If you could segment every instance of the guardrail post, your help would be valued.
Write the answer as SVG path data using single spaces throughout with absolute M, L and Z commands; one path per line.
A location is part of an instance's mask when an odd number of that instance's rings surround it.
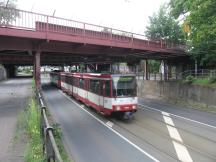
M 46 141 L 45 140 L 46 136 L 45 138 L 45 126 L 46 128 L 45 122 L 43 116 L 43 110 L 45 110 L 45 107 L 41 107 L 40 111 L 41 109 L 41 120 L 40 118 L 41 122 L 41 132 L 43 144 L 42 143 L 43 147 L 43 153 L 45 154 L 46 149 L 45 146 Z
M 54 151 L 52 147 L 51 141 L 49 135 L 49 131 L 52 131 L 53 133 L 53 128 L 49 126 L 49 128 L 48 126 L 45 130 L 45 144 L 47 157 L 47 161 L 50 162 L 51 162 L 52 158 L 53 160 L 54 162 L 55 160 L 55 155 Z

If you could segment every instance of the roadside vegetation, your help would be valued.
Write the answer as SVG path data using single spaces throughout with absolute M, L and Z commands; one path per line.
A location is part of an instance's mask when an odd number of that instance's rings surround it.
M 27 143 L 27 145 L 24 157 L 24 161 L 27 162 L 44 162 L 46 161 L 46 157 L 44 153 L 43 152 L 43 144 L 40 125 L 41 125 L 40 120 L 41 116 L 40 112 L 38 108 L 38 104 L 34 96 L 30 98 L 29 103 L 25 110 L 20 113 L 19 116 L 17 123 L 17 127 L 14 139 L 13 143 L 14 142 L 15 142 L 19 139 L 24 139 Z M 70 162 L 70 160 L 65 150 L 64 146 L 62 142 L 62 135 L 60 127 L 60 125 L 54 122 L 49 112 L 48 113 L 48 117 L 52 124 L 54 131 L 53 130 L 54 137 L 63 161 L 66 162 Z M 35 87 L 34 84 L 33 82 L 33 87 Z
M 35 99 L 32 98 L 28 107 L 25 113 L 26 119 L 26 130 L 28 138 L 29 139 L 28 146 L 25 157 L 25 161 L 28 162 L 40 162 L 45 161 L 45 157 L 43 156 L 42 143 L 40 128 L 40 114 L 37 109 L 37 104 L 35 100 Z
M 56 142 L 57 145 L 63 161 L 66 162 L 71 162 L 66 151 L 62 142 L 62 132 L 60 128 L 60 125 L 58 123 L 54 123 L 53 125 L 52 123 L 52 126 L 54 130 L 55 131 L 53 131 Z
M 186 84 L 197 85 L 212 87 L 216 87 L 216 76 L 212 76 L 205 78 L 195 78 L 194 76 L 190 75 L 188 76 L 183 80 L 181 82 Z

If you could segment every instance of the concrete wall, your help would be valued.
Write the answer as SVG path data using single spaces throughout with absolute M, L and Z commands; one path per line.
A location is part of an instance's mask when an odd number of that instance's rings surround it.
M 166 81 L 168 82 L 160 81 L 146 81 L 138 80 L 138 96 L 141 97 L 163 97 L 176 100 L 180 100 L 179 99 L 190 102 L 193 102 L 216 106 L 216 88 L 212 88 L 201 86 L 191 85 L 181 84 L 177 82 L 173 81 Z
M 0 81 L 6 79 L 7 78 L 6 71 L 4 67 L 0 65 Z

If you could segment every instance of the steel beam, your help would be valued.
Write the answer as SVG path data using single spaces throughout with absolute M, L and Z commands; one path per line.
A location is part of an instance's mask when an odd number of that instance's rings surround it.
M 41 65 L 41 59 L 40 61 L 41 57 L 40 59 L 41 55 L 41 52 L 39 50 L 35 53 L 34 60 L 35 58 L 34 63 L 34 70 L 35 76 L 36 86 L 39 88 L 41 85 L 40 71 Z

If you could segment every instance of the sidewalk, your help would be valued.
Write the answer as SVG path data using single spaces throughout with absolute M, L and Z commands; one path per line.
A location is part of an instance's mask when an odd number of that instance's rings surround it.
M 3 162 L 23 162 L 24 160 L 24 155 L 26 144 L 26 143 L 23 138 L 18 138 L 15 142 L 14 138 L 16 135 L 16 126 L 18 117 L 20 112 L 27 106 L 28 98 L 31 94 L 31 93 L 30 89 L 32 80 L 30 79 L 13 79 L 9 80 L 0 82 L 0 161 Z

